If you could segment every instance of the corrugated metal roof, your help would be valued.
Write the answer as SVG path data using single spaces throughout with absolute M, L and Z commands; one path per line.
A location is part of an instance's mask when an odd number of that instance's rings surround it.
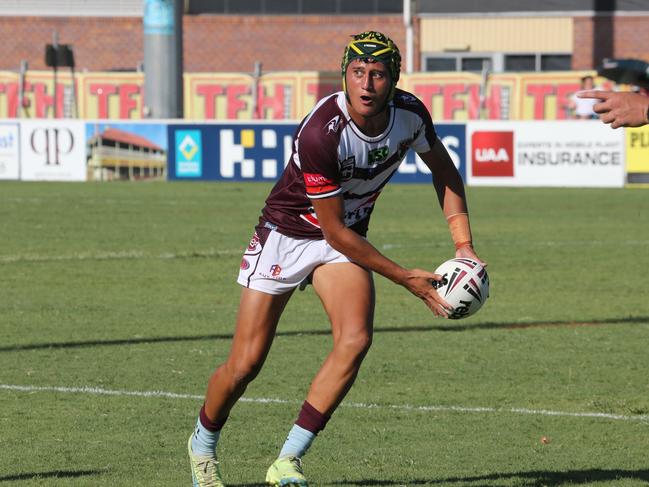
M 142 17 L 144 9 L 144 0 L 0 0 L 0 16 L 97 16 L 120 17 Z

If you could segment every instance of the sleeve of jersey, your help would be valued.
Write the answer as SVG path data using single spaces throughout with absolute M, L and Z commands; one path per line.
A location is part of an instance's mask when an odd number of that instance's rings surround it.
M 311 130 L 304 130 L 300 135 L 298 145 L 299 159 L 305 185 L 306 195 L 313 199 L 330 197 L 338 194 L 342 191 L 338 163 L 336 140 L 328 137 L 319 131 Z
M 430 151 L 436 142 L 437 140 L 437 135 L 430 114 L 423 103 L 419 102 L 416 111 L 421 120 L 421 126 L 411 146 L 413 150 L 418 153 L 422 153 Z

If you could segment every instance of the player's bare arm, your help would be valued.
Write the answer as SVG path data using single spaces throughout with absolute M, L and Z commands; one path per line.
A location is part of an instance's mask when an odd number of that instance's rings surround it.
M 334 197 L 312 200 L 317 217 L 326 240 L 332 247 L 360 265 L 378 273 L 398 284 L 402 285 L 412 293 L 424 301 L 427 306 L 438 316 L 448 316 L 447 310 L 451 307 L 440 298 L 430 280 L 440 280 L 442 276 L 420 269 L 405 269 L 379 252 L 375 247 L 352 230 L 345 226 L 343 217 L 344 213 L 343 196 L 334 196 Z
M 593 106 L 593 110 L 600 115 L 600 120 L 605 123 L 610 124 L 612 128 L 627 127 L 638 127 L 649 123 L 648 113 L 649 107 L 649 97 L 637 93 L 627 92 L 618 92 L 598 90 L 587 90 L 576 93 L 579 98 L 595 98 L 601 100 Z
M 437 140 L 430 151 L 419 154 L 422 159 L 432 172 L 434 185 L 440 205 L 447 220 L 456 251 L 456 257 L 463 257 L 482 262 L 473 249 L 473 245 L 467 205 L 463 182 L 449 155 L 441 141 Z

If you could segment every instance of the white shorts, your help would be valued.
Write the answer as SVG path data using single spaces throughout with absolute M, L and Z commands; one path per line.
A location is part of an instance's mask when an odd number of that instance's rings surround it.
M 293 290 L 309 277 L 315 268 L 324 264 L 351 262 L 348 258 L 333 248 L 324 240 L 295 239 L 284 235 L 274 230 L 262 228 L 255 232 L 243 256 L 237 282 L 243 286 L 270 294 L 279 295 Z

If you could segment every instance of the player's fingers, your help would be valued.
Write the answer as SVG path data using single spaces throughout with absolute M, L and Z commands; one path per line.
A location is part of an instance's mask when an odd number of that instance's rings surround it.
M 577 97 L 582 98 L 597 98 L 603 100 L 607 100 L 610 96 L 610 92 L 599 90 L 583 90 L 576 93 Z
M 432 311 L 435 316 L 439 316 L 446 317 L 448 316 L 448 312 L 443 305 L 436 301 L 433 297 L 432 293 L 424 295 L 421 298 L 429 309 Z
M 453 311 L 453 307 L 448 303 L 444 300 L 442 298 L 436 291 L 430 291 L 430 297 L 435 306 L 443 310 L 446 316 L 448 312 Z
M 601 121 L 608 124 L 614 122 L 615 118 L 616 118 L 615 115 L 610 112 L 608 112 L 601 115 L 600 118 Z
M 443 280 L 444 279 L 443 275 L 432 273 L 430 273 L 428 279 L 431 280 L 436 281 L 438 282 Z
M 609 110 L 608 106 L 605 102 L 601 102 L 594 104 L 592 108 L 594 112 L 599 114 L 608 112 Z
M 442 275 L 436 274 L 432 272 L 419 269 L 413 269 L 412 272 L 418 277 L 420 277 L 429 280 L 433 280 L 438 281 L 442 279 Z

